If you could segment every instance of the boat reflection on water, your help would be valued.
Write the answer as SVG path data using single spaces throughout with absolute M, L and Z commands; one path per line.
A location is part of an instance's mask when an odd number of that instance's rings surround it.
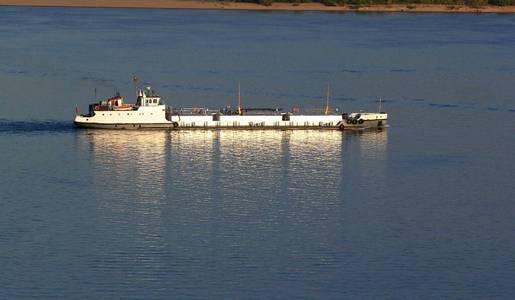
M 236 131 L 130 131 L 84 130 L 77 133 L 78 150 L 85 155 L 91 166 L 89 170 L 93 187 L 87 194 L 97 204 L 99 221 L 115 227 L 114 231 L 103 232 L 105 241 L 122 239 L 131 245 L 130 251 L 123 253 L 124 257 L 110 257 L 105 259 L 121 259 L 138 262 L 157 269 L 186 267 L 180 263 L 204 257 L 213 257 L 210 248 L 237 254 L 245 236 L 259 243 L 258 237 L 300 239 L 314 240 L 322 248 L 341 238 L 326 230 L 341 222 L 348 201 L 357 201 L 354 194 L 367 179 L 367 174 L 376 179 L 384 176 L 387 139 L 386 131 L 355 133 L 335 131 L 274 131 L 270 130 Z M 182 255 L 170 261 L 167 255 L 154 254 L 175 252 L 174 247 L 180 247 Z M 330 255 L 321 255 L 320 262 L 331 259 Z M 359 201 L 366 199 L 367 195 L 360 195 Z
M 128 251 L 126 255 L 134 255 L 130 259 L 134 261 L 145 260 L 150 266 L 157 256 L 143 254 L 142 249 L 153 249 L 153 251 L 162 251 L 164 246 L 159 230 L 163 225 L 162 206 L 165 202 L 166 180 L 166 143 L 168 136 L 166 132 L 140 132 L 133 134 L 126 132 L 102 131 L 82 131 L 78 136 L 78 142 L 81 149 L 88 148 L 88 157 L 93 185 L 93 189 L 87 191 L 89 198 L 97 203 L 99 218 L 111 226 L 117 227 L 116 231 L 103 232 L 104 235 L 116 234 L 116 236 L 106 236 L 105 240 L 117 240 L 121 239 L 132 240 L 138 245 L 134 253 Z
M 106 193 L 119 193 L 127 195 L 128 190 L 136 201 L 154 203 L 167 199 L 179 199 L 183 196 L 206 199 L 225 195 L 224 190 L 231 190 L 234 194 L 227 194 L 237 199 L 238 193 L 246 190 L 245 186 L 251 186 L 254 191 L 289 193 L 288 189 L 298 192 L 307 185 L 319 188 L 328 193 L 335 192 L 344 179 L 347 168 L 352 169 L 352 174 L 360 173 L 364 176 L 369 172 L 384 172 L 383 163 L 386 155 L 387 131 L 375 131 L 355 133 L 350 132 L 306 130 L 292 131 L 255 130 L 249 131 L 236 130 L 216 131 L 125 131 L 89 130 L 81 135 L 91 147 L 91 161 L 93 162 L 95 182 Z
M 222 218 L 226 221 L 234 219 L 240 220 L 261 215 L 267 210 L 296 212 L 295 218 L 300 222 L 312 212 L 327 214 L 341 206 L 345 199 L 345 183 L 350 177 L 360 176 L 365 180 L 370 171 L 377 180 L 385 170 L 384 164 L 386 153 L 387 131 L 379 131 L 356 133 L 349 132 L 305 130 L 291 131 L 256 130 L 216 131 L 127 131 L 89 130 L 80 132 L 79 143 L 88 144 L 95 188 L 91 193 L 98 203 L 100 209 L 106 209 L 136 218 L 134 230 L 149 238 L 146 242 L 154 242 L 156 228 L 160 228 L 164 219 L 178 226 L 187 226 L 181 229 L 185 234 L 195 232 L 195 224 L 204 221 L 210 224 L 213 218 Z M 273 220 L 261 223 L 260 227 L 273 226 Z M 163 211 L 173 214 L 173 218 L 162 218 Z
M 120 192 L 130 190 L 134 190 L 137 198 L 152 202 L 159 200 L 151 197 L 146 191 L 149 189 L 159 192 L 164 190 L 164 186 L 166 155 L 165 149 L 167 137 L 166 132 L 143 132 L 136 134 L 129 134 L 125 132 L 89 131 L 82 136 L 89 142 L 91 149 L 91 160 L 94 171 L 94 178 L 96 185 L 100 187 L 103 192 Z

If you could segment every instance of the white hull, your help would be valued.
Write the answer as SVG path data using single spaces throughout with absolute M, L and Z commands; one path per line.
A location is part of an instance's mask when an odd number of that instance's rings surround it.
M 112 111 L 98 112 L 93 116 L 89 117 L 81 116 L 76 116 L 74 123 L 79 127 L 91 128 L 130 129 L 151 128 L 190 129 L 341 129 L 357 129 L 382 127 L 386 126 L 387 114 L 368 114 L 362 113 L 362 122 L 355 124 L 349 123 L 340 115 L 290 115 L 288 121 L 283 120 L 283 115 L 222 115 L 217 118 L 213 115 L 172 115 L 167 121 L 164 111 L 157 111 L 144 113 L 138 110 L 136 111 L 124 112 Z

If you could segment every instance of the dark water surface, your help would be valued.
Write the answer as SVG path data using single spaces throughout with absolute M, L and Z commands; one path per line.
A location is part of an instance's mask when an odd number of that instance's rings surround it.
M 0 299 L 174 299 L 206 298 L 225 299 L 332 299 L 353 298 L 392 299 L 511 299 L 515 290 L 515 15 L 277 13 L 170 10 L 29 8 L 2 7 L 0 11 L 0 226 Z M 348 133 L 320 131 L 101 131 L 76 130 L 70 123 L 76 103 L 83 109 L 95 97 L 109 97 L 116 89 L 131 100 L 131 77 L 134 73 L 157 89 L 169 104 L 180 106 L 220 106 L 235 102 L 235 88 L 240 81 L 245 105 L 322 107 L 326 83 L 332 84 L 333 105 L 346 110 L 376 109 L 378 97 L 384 98 L 392 127 L 378 132 Z

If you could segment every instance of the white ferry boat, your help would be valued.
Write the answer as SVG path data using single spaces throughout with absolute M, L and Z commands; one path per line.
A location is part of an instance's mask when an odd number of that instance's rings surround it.
M 225 108 L 217 110 L 202 108 L 175 108 L 162 103 L 160 96 L 149 87 L 138 90 L 136 104 L 124 104 L 124 98 L 117 93 L 114 97 L 89 105 L 89 114 L 79 114 L 77 109 L 74 123 L 77 127 L 86 128 L 125 129 L 138 129 L 165 128 L 178 130 L 185 129 L 320 129 L 343 130 L 375 128 L 387 127 L 387 113 L 383 112 L 374 113 L 370 112 L 336 113 L 330 113 L 328 103 L 323 114 L 301 114 L 299 108 L 294 108 L 290 111 L 284 111 L 279 108 L 247 108 L 241 107 L 238 95 L 238 105 L 236 109 Z

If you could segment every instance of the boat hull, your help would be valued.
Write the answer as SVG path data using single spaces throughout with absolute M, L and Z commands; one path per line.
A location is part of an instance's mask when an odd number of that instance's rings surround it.
M 375 120 L 371 121 L 365 121 L 361 124 L 347 124 L 344 122 L 340 122 L 335 125 L 324 124 L 312 125 L 292 125 L 288 124 L 276 125 L 267 125 L 261 126 L 260 124 L 250 125 L 219 124 L 193 125 L 190 124 L 186 125 L 175 122 L 157 123 L 98 123 L 74 121 L 75 126 L 79 128 L 100 129 L 127 130 L 156 129 L 183 130 L 222 130 L 226 129 L 235 130 L 361 130 L 387 127 L 387 120 Z

